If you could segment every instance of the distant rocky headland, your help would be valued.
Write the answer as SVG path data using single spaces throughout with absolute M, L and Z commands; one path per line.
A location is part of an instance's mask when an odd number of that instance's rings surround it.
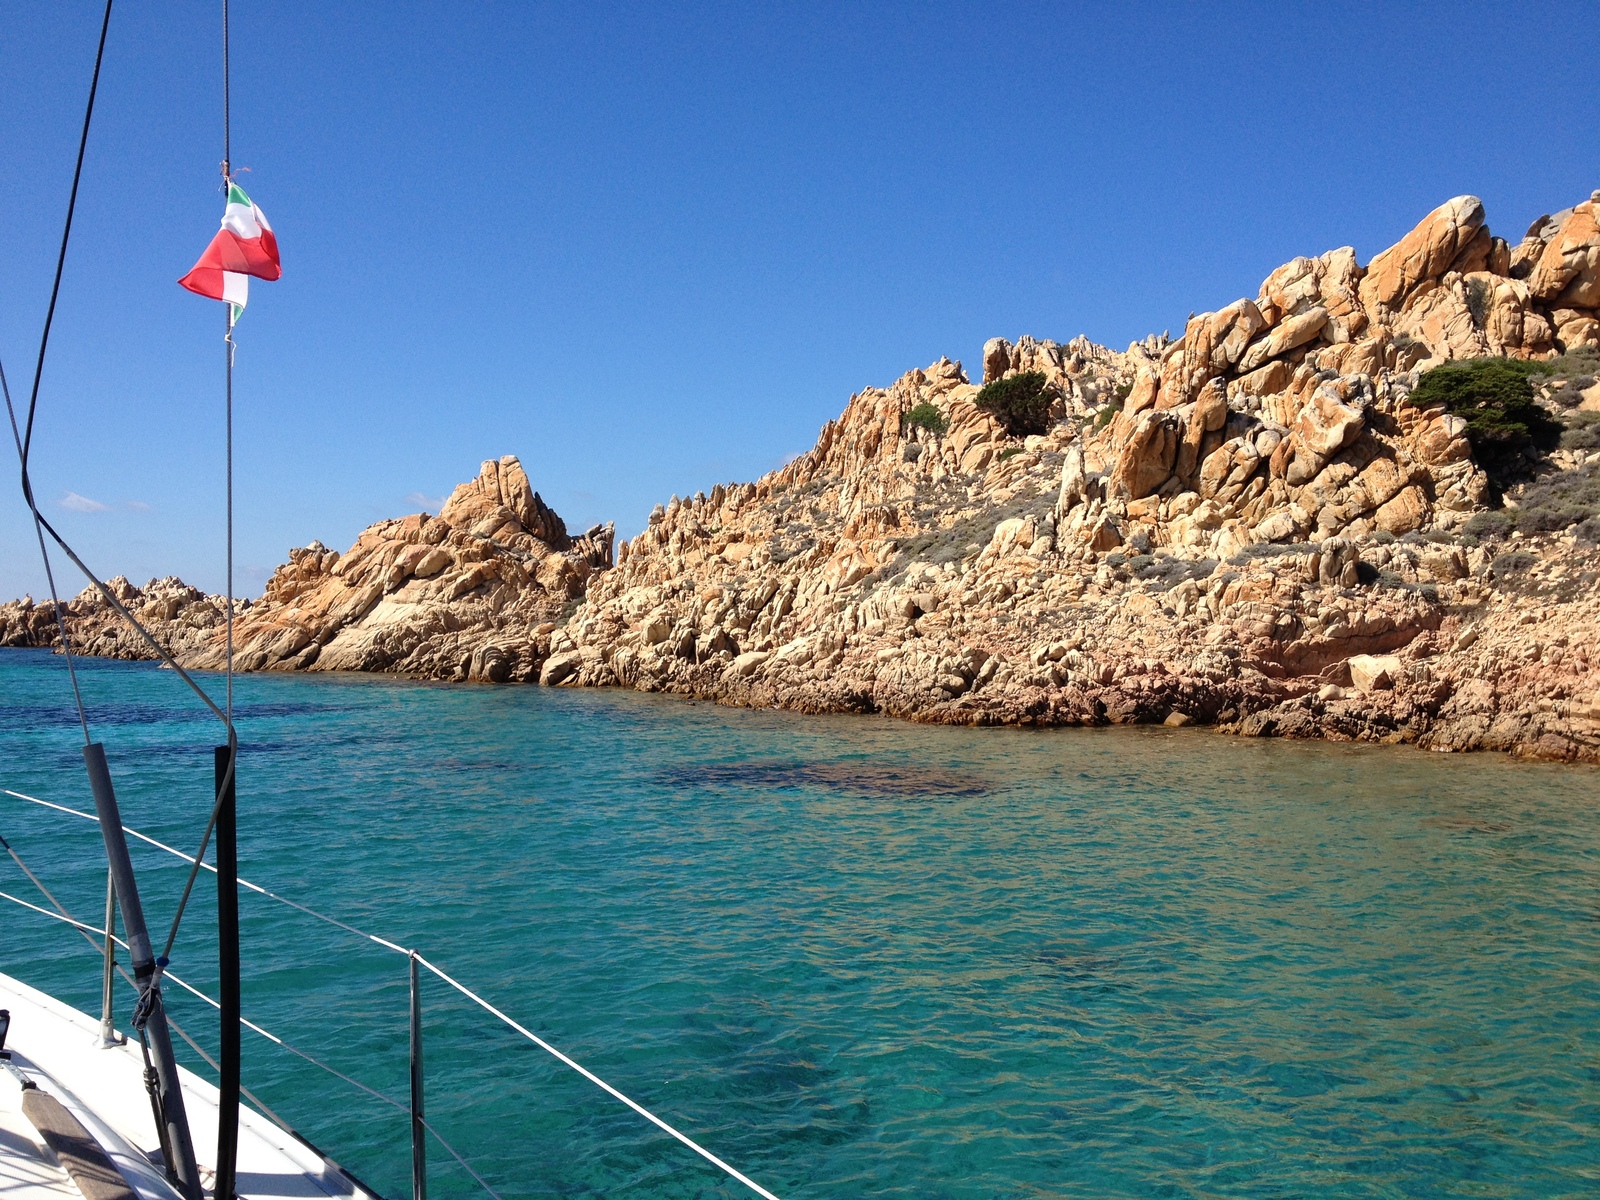
M 1476 197 L 1451 199 L 1363 268 L 1349 247 L 1291 261 L 1268 275 L 1257 296 L 1191 318 L 1178 341 L 1154 335 L 1119 352 L 1091 343 L 992 339 L 982 348 L 982 387 L 948 358 L 853 397 L 811 450 L 775 473 L 658 506 L 637 538 L 615 545 L 611 524 L 572 537 L 511 456 L 488 462 L 440 510 L 374 524 L 343 555 L 316 543 L 291 551 L 258 600 L 237 607 L 238 665 L 245 670 L 380 671 L 431 679 L 629 687 L 812 712 L 861 711 L 957 724 L 1203 724 L 1246 735 L 1403 742 L 1440 750 L 1495 749 L 1554 759 L 1600 762 L 1600 191 L 1585 202 L 1537 221 L 1517 245 L 1492 235 Z M 224 602 L 169 577 L 139 588 L 117 578 L 113 590 L 187 666 L 219 667 Z M 64 606 L 74 651 L 125 659 L 151 654 L 91 588 Z M 0 645 L 52 646 L 59 640 L 53 607 L 27 599 L 0 606 Z

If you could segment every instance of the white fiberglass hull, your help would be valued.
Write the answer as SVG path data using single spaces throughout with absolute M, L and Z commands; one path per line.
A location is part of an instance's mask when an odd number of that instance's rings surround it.
M 11 1023 L 6 1043 L 14 1064 L 66 1107 L 102 1147 L 141 1200 L 180 1200 L 159 1167 L 158 1139 L 143 1079 L 143 1061 L 137 1041 L 101 1049 L 99 1021 L 4 974 L 0 974 L 0 1008 L 10 1009 Z M 360 1200 L 378 1200 L 328 1160 L 254 1111 L 240 1108 L 237 1189 L 240 1199 L 351 1197 Z M 19 1110 L 20 1085 L 11 1074 L 0 1074 L 0 1184 L 10 1200 L 39 1200 L 80 1194 Z M 217 1137 L 218 1091 L 212 1084 L 179 1067 L 184 1097 L 203 1180 L 210 1185 Z

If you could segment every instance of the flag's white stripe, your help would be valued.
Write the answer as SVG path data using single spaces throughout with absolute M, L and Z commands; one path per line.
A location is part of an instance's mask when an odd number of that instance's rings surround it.
M 223 300 L 242 309 L 247 305 L 249 275 L 225 271 L 221 273 L 223 278 Z
M 226 207 L 222 223 L 223 227 L 242 239 L 260 238 L 263 222 L 257 219 L 259 211 L 252 205 L 229 203 Z

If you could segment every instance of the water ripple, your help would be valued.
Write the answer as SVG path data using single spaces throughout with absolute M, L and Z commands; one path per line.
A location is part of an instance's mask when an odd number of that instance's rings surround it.
M 1592 1195 L 1600 1178 L 1599 777 L 1596 772 L 1395 750 L 1228 740 L 1195 731 L 937 730 L 868 718 L 804 718 L 624 694 L 273 676 L 240 679 L 242 864 L 248 876 L 427 952 L 568 1051 L 790 1200 L 829 1197 L 1511 1197 Z M 506 1196 L 732 1197 L 742 1192 L 454 994 L 427 988 L 429 1114 Z M 298 1044 L 397 1097 L 406 1094 L 405 972 L 393 956 L 246 896 L 246 1012 Z M 86 669 L 83 682 L 131 823 L 178 845 L 193 841 L 209 800 L 211 738 L 166 674 L 135 663 Z M 244 1065 L 248 1085 L 384 1191 L 403 1192 L 409 1164 L 404 1119 L 254 1039 Z M 0 654 L 0 785 L 80 806 L 89 803 L 58 660 L 31 651 Z M 5 800 L 0 829 L 81 913 L 104 901 L 96 832 Z M 11 914 L 0 937 L 7 968 L 86 1008 L 97 1004 L 98 965 L 55 926 Z M 210 893 L 199 894 L 174 964 L 206 984 Z M 153 922 L 170 913 L 184 870 L 137 850 Z M 214 1041 L 209 1014 L 176 995 L 177 1018 Z M 438 1193 L 471 1195 L 466 1179 L 437 1163 Z

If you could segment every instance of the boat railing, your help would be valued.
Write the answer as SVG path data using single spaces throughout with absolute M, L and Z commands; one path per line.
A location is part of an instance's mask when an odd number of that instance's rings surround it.
M 778 1200 L 777 1196 L 526 1027 L 412 947 L 404 946 L 321 912 L 241 877 L 238 886 L 406 959 L 409 1023 L 408 1050 L 409 1097 L 406 1103 L 359 1080 L 299 1048 L 255 1022 L 241 1017 L 240 1026 L 409 1117 L 413 1200 L 425 1200 L 428 1182 L 426 1144 L 430 1136 L 495 1200 L 501 1197 L 472 1164 L 426 1119 L 421 972 L 428 972 L 511 1030 L 563 1064 L 765 1200 Z M 115 960 L 115 949 L 127 945 L 114 931 L 114 908 L 108 892 L 107 915 L 104 929 L 75 918 L 53 895 L 2 836 L 0 844 L 48 902 L 49 909 L 0 889 L 0 899 L 76 928 L 103 958 L 106 981 L 102 992 L 102 1036 L 109 1041 L 114 1035 L 113 976 L 118 973 L 132 986 L 133 979 Z M 8 789 L 0 789 L 1 795 L 99 825 L 98 815 Z M 195 867 L 196 858 L 124 824 L 124 834 Z M 286 1120 L 247 1089 L 241 1088 L 244 1097 L 266 1117 L 296 1139 L 306 1141 Z M 161 976 L 220 1012 L 221 1006 L 217 1000 L 164 967 Z M 187 1032 L 168 1017 L 172 1029 L 212 1070 L 219 1070 L 217 1061 Z M 216 873 L 211 863 L 199 862 L 200 869 Z

